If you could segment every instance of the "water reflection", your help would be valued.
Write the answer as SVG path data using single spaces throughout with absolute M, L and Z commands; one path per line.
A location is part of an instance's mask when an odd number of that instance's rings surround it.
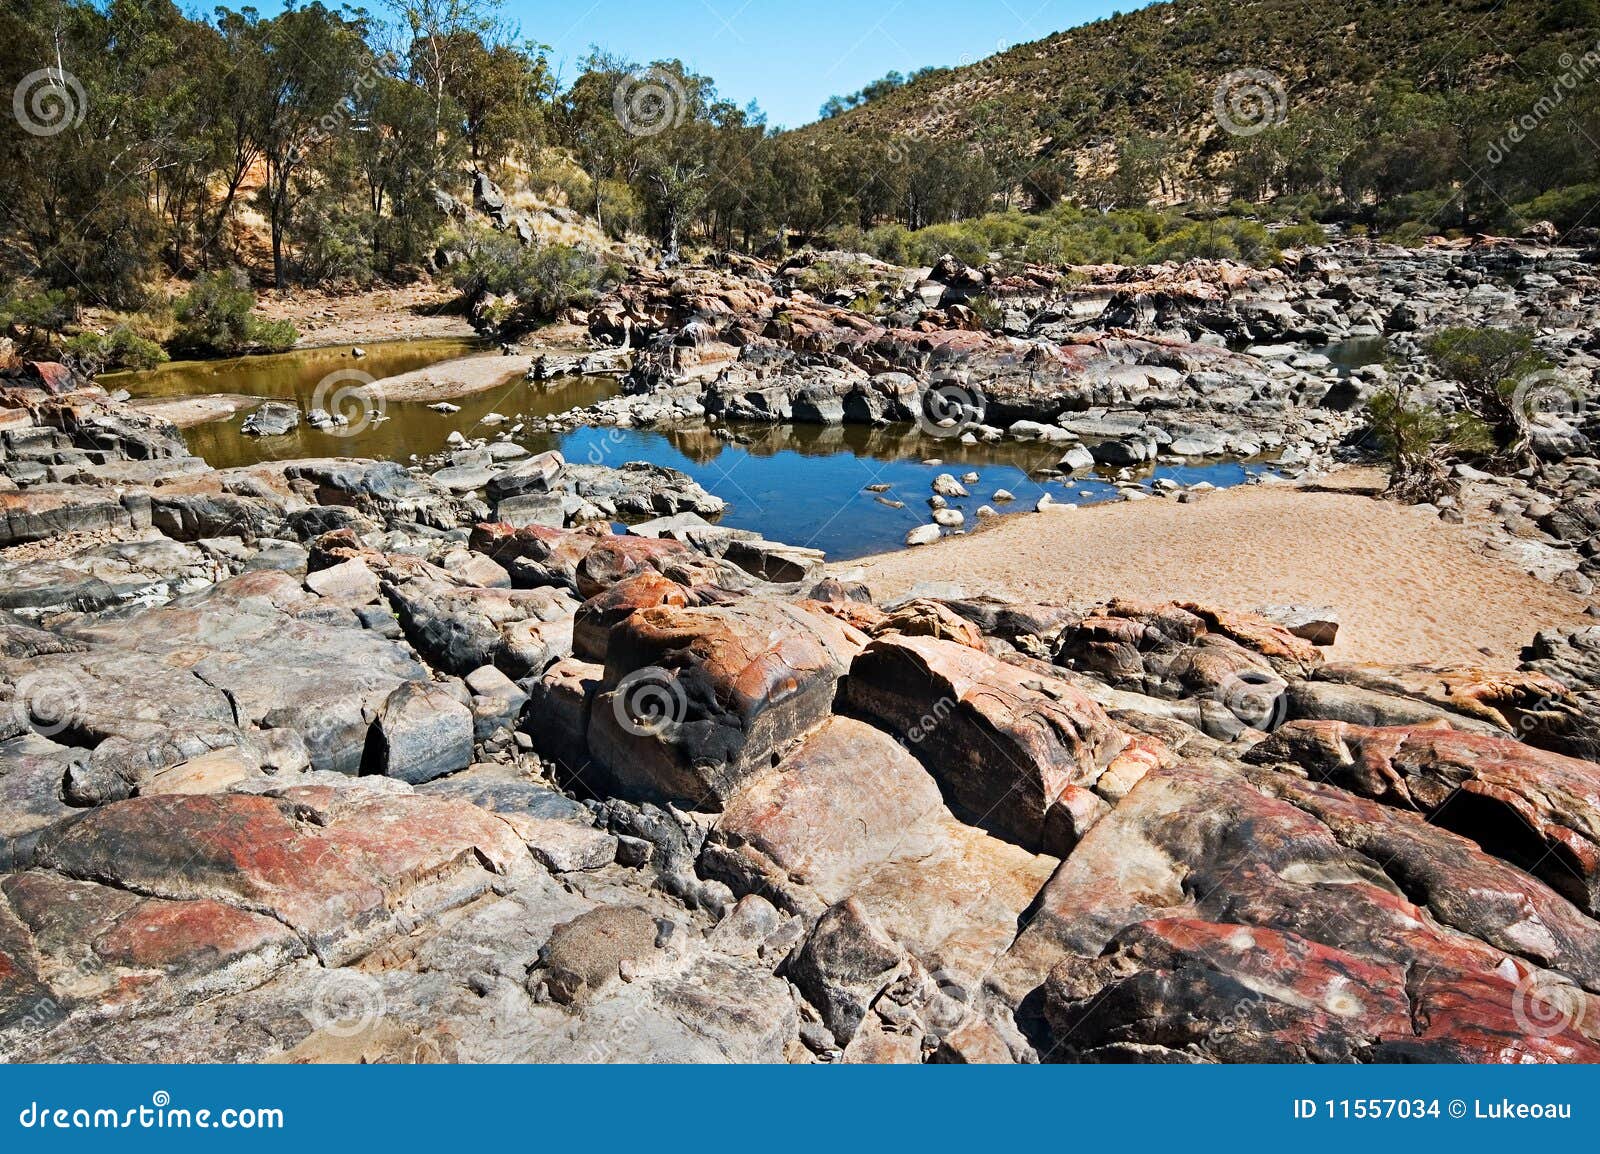
M 556 447 L 573 463 L 616 465 L 638 460 L 680 469 L 731 504 L 720 523 L 798 545 L 814 546 L 843 559 L 900 548 L 908 531 L 931 520 L 931 483 L 941 472 L 979 478 L 966 484 L 971 496 L 948 500 L 972 529 L 984 504 L 1005 515 L 1029 511 L 1046 492 L 1059 502 L 1089 504 L 1116 499 L 1120 492 L 1105 476 L 1057 478 L 1042 475 L 1058 464 L 1063 448 L 1042 443 L 967 444 L 931 436 L 913 426 L 831 426 L 743 424 L 720 430 L 699 423 L 668 431 L 587 427 L 564 433 L 520 432 L 511 437 L 534 453 Z M 239 432 L 245 412 L 185 430 L 189 448 L 218 468 L 308 457 L 347 456 L 409 461 L 445 451 L 452 433 L 497 440 L 521 421 L 595 404 L 615 393 L 618 384 L 610 378 L 574 378 L 541 386 L 518 378 L 501 387 L 454 401 L 460 411 L 443 414 L 420 402 L 388 402 L 385 419 L 351 435 L 302 425 L 286 437 L 252 438 Z M 319 381 L 332 371 L 354 368 L 378 378 L 406 372 L 479 350 L 471 341 L 428 341 L 373 345 L 366 359 L 354 360 L 347 349 L 315 350 L 229 362 L 174 364 L 152 373 L 104 379 L 109 388 L 124 387 L 137 397 L 177 397 L 219 393 L 292 400 L 306 410 Z M 1237 462 L 1159 467 L 1143 475 L 1146 480 L 1165 478 L 1187 485 L 1206 480 L 1220 488 L 1241 483 L 1252 470 Z M 484 424 L 491 412 L 505 416 L 505 423 Z
M 770 538 L 823 549 L 836 561 L 900 548 L 908 531 L 932 520 L 928 500 L 934 478 L 946 472 L 961 478 L 974 471 L 979 479 L 966 484 L 970 497 L 949 499 L 949 508 L 961 510 L 969 530 L 977 525 L 977 510 L 986 504 L 1002 516 L 1030 512 L 1044 493 L 1063 503 L 1092 504 L 1118 499 L 1120 492 L 1105 476 L 1049 479 L 1037 472 L 1055 464 L 1062 451 L 1035 444 L 966 445 L 933 439 L 910 428 L 738 426 L 735 431 L 749 443 L 731 443 L 706 430 L 648 431 L 588 428 L 566 434 L 558 445 L 571 462 L 615 465 L 638 459 L 681 469 L 731 505 L 720 524 L 757 531 Z M 1150 481 L 1166 477 L 1184 486 L 1206 481 L 1222 489 L 1242 482 L 1261 467 L 1227 462 L 1158 467 L 1143 476 Z M 1001 489 L 1015 497 L 1008 503 L 996 499 Z

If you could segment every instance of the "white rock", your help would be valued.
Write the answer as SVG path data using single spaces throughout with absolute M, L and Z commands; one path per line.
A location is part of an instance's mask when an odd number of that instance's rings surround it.
M 908 533 L 904 543 L 908 546 L 913 547 L 930 545 L 938 541 L 942 535 L 940 527 L 936 524 L 919 526 Z

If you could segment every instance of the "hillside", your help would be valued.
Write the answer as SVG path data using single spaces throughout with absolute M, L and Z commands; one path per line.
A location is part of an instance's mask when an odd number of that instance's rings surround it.
M 1291 138 L 1360 136 L 1378 129 L 1373 114 L 1383 92 L 1391 106 L 1408 89 L 1426 100 L 1472 102 L 1469 115 L 1453 109 L 1466 134 L 1492 128 L 1490 140 L 1550 89 L 1564 69 L 1586 83 L 1595 77 L 1581 57 L 1595 45 L 1600 18 L 1597 0 L 1349 0 L 1335 5 L 1292 0 L 1178 0 L 1088 24 L 965 66 L 925 72 L 854 109 L 798 131 L 815 142 L 878 134 L 922 140 L 975 141 L 990 155 L 1036 159 L 1071 155 L 1081 172 L 1092 170 L 1095 156 L 1110 157 L 1129 136 L 1155 138 L 1163 185 L 1231 153 L 1256 133 L 1235 137 L 1221 131 L 1212 105 L 1225 76 L 1249 69 L 1271 74 L 1253 91 L 1237 88 L 1235 111 L 1250 127 L 1270 126 Z M 1277 102 L 1274 117 L 1249 101 L 1262 95 Z

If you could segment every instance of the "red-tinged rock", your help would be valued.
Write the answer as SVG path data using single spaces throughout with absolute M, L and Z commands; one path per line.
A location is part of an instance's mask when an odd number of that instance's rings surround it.
M 1489 973 L 1464 973 L 1418 968 L 1410 982 L 1414 1036 L 1386 1037 L 1373 1049 L 1372 1060 L 1382 1062 L 1543 1064 L 1600 1063 L 1600 999 L 1556 978 L 1508 960 L 1500 970 Z
M 1333 722 L 1292 722 L 1248 755 L 1254 764 L 1294 763 L 1333 783 L 1389 805 L 1418 811 L 1436 824 L 1473 839 L 1488 852 L 1529 870 L 1592 916 L 1600 912 L 1600 765 L 1529 747 L 1515 740 L 1426 727 L 1368 728 Z
M 976 1014 L 968 1014 L 964 1020 L 953 1029 L 945 1031 L 930 1061 L 939 1064 L 1007 1065 L 1015 1063 L 1013 1056 L 1003 1037 L 991 1023 Z
M 1483 852 L 1475 842 L 1432 824 L 1419 814 L 1388 807 L 1335 788 L 1287 774 L 1265 772 L 1252 778 L 1259 787 L 1298 806 L 1324 823 L 1341 844 L 1377 862 L 1411 899 L 1426 908 L 1438 921 L 1499 948 L 1568 975 L 1592 991 L 1600 991 L 1600 925 L 1578 912 L 1567 899 L 1525 872 Z
M 9 903 L 0 900 L 0 1056 L 7 1053 L 13 1040 L 25 1040 L 30 1036 L 43 1033 L 67 1015 L 69 1009 L 38 975 L 39 959 L 29 930 L 11 909 Z
M 1043 847 L 1046 813 L 1068 786 L 1093 786 L 1129 742 L 1099 706 L 1072 685 L 1041 678 L 958 643 L 923 637 L 883 637 L 870 644 L 853 663 L 847 690 L 851 706 L 903 737 L 936 776 L 952 804 L 964 818 L 1029 848 Z
M 1185 602 L 1178 605 L 1180 609 L 1193 614 L 1205 623 L 1209 632 L 1220 634 L 1269 659 L 1279 671 L 1295 669 L 1310 671 L 1321 665 L 1323 658 L 1317 646 L 1293 633 L 1286 627 L 1261 616 Z
M 1391 666 L 1351 663 L 1329 663 L 1316 671 L 1315 680 L 1354 686 L 1366 690 L 1422 701 L 1432 706 L 1487 723 L 1510 735 L 1532 735 L 1541 728 L 1541 717 L 1554 709 L 1571 709 L 1577 702 L 1572 692 L 1555 678 L 1533 671 L 1502 671 L 1473 666 L 1400 665 Z
M 830 716 L 840 682 L 866 638 L 841 623 L 780 602 L 744 601 L 724 606 L 686 609 L 663 607 L 638 611 L 611 630 L 603 691 L 591 711 L 588 746 L 595 761 L 609 771 L 612 789 L 618 796 L 674 800 L 718 810 L 743 780 L 772 766 L 774 759 Z
M 1265 619 L 1188 605 L 1116 601 L 1061 632 L 1055 654 L 1056 663 L 1096 676 L 1117 688 L 1163 698 L 1207 697 L 1229 706 L 1246 725 L 1263 729 L 1280 719 L 1280 701 L 1289 677 L 1301 677 L 1322 660 L 1315 647 Z
M 974 625 L 940 602 L 929 599 L 916 599 L 898 606 L 869 630 L 871 636 L 897 635 L 911 637 L 930 637 L 953 642 L 977 650 L 984 650 L 983 636 Z
M 586 783 L 591 775 L 591 760 L 588 749 L 589 711 L 605 680 L 603 667 L 568 658 L 557 661 L 536 681 L 527 684 L 529 699 L 522 726 L 532 739 L 535 751 L 556 763 L 569 780 Z
M 1053 969 L 1044 988 L 1044 1011 L 1054 1038 L 1045 1060 L 1072 1061 L 1348 1062 L 1360 1059 L 1373 1039 L 1411 1035 L 1406 969 L 1398 963 L 1370 961 L 1289 933 L 1181 917 L 1140 922 L 1119 933 L 1098 958 L 1066 958 Z
M 846 898 L 853 898 L 886 933 L 919 957 L 927 969 L 972 991 L 1014 938 L 1017 923 L 1057 864 L 1056 859 L 1032 853 L 956 820 L 945 806 L 935 783 L 913 756 L 882 732 L 857 720 L 834 717 L 771 772 L 752 780 L 736 795 L 709 834 L 700 858 L 699 873 L 725 882 L 737 893 L 762 895 L 810 919 Z
M 796 603 L 809 612 L 832 617 L 870 636 L 873 629 L 885 619 L 886 613 L 872 605 L 852 600 L 825 600 L 804 599 Z
M 882 731 L 853 719 L 834 717 L 789 755 L 776 771 L 754 779 L 732 798 L 709 838 L 706 862 L 739 893 L 763 893 L 795 912 L 815 915 L 861 888 L 876 869 L 896 855 L 909 832 L 948 815 L 937 785 L 914 757 Z
M 573 630 L 573 653 L 581 660 L 601 663 L 605 661 L 611 628 L 638 610 L 660 606 L 687 607 L 691 602 L 690 592 L 651 569 L 625 579 L 584 602 L 577 610 Z
M 62 1005 L 143 1005 L 192 1000 L 253 988 L 289 963 L 306 955 L 305 945 L 292 930 L 270 917 L 209 899 L 177 901 L 146 897 L 90 882 L 73 881 L 36 871 L 6 877 L 0 889 L 14 916 L 27 928 L 38 963 L 38 974 Z
M 43 837 L 35 857 L 40 866 L 73 878 L 103 881 L 116 887 L 171 900 L 209 899 L 270 914 L 302 935 L 326 964 L 341 964 L 360 956 L 420 917 L 432 917 L 490 890 L 496 877 L 526 857 L 526 849 L 506 824 L 472 805 L 420 796 L 374 794 L 363 790 L 296 786 L 275 797 L 245 795 L 163 796 L 135 799 L 103 807 Z
M 579 595 L 586 599 L 593 598 L 632 577 L 649 572 L 660 574 L 676 563 L 693 565 L 703 559 L 687 546 L 675 540 L 624 536 L 612 536 L 601 539 L 590 549 L 576 567 L 576 584 Z
M 1404 896 L 1379 863 L 1342 845 L 1323 822 L 1227 769 L 1181 766 L 1152 772 L 1088 834 L 1042 892 L 1030 923 L 988 980 L 990 989 L 1008 1005 L 1023 1007 L 1045 976 L 1060 965 L 1071 980 L 1055 1000 L 1060 1028 L 1062 1007 L 1090 1010 L 1082 994 L 1105 986 L 1122 1000 L 1102 1019 L 1101 1058 L 1180 1060 L 1264 1056 L 1287 1039 L 1310 1055 L 1325 1047 L 1365 1060 L 1380 1060 L 1396 1045 L 1422 1060 L 1497 1060 L 1514 1050 L 1540 1053 L 1545 1035 L 1532 1014 L 1513 1012 L 1518 984 L 1565 980 L 1509 959 L 1503 951 L 1442 926 Z M 1192 962 L 1126 951 L 1131 926 L 1174 919 L 1219 923 L 1261 942 L 1260 930 L 1279 935 L 1271 966 L 1285 977 L 1298 975 L 1296 959 L 1315 956 L 1336 969 L 1350 963 L 1286 944 L 1292 938 L 1401 973 L 1415 1018 L 1400 1028 L 1347 1021 L 1331 1034 L 1323 1020 L 1294 1014 L 1304 992 L 1286 980 L 1275 994 L 1212 943 Z M 1494 996 L 1443 1001 L 1430 1035 L 1417 1023 L 1418 981 L 1426 974 L 1443 990 L 1478 988 Z M 1576 1036 L 1559 1044 L 1580 1049 L 1597 1035 L 1581 990 L 1577 991 Z M 1057 1033 L 1057 1044 L 1084 1047 L 1083 1030 L 1074 1026 L 1073 1042 Z M 1260 1005 L 1242 1000 L 1241 989 L 1272 996 Z M 1212 1049 L 1221 1037 L 1243 1048 L 1219 1055 Z M 1363 1014 L 1376 1004 L 1355 990 Z M 1268 1040 L 1258 1050 L 1249 1033 Z M 1142 1015 L 1148 1027 L 1128 1025 Z
M 39 486 L 18 492 L 0 491 L 0 547 L 110 528 L 127 528 L 133 524 L 132 514 L 116 494 L 102 489 L 83 487 Z
M 1288 802 L 1265 796 L 1244 777 L 1227 769 L 1185 765 L 1151 772 L 1089 832 L 1044 888 L 1035 917 L 1011 951 L 1010 993 L 1023 996 L 1067 953 L 1093 958 L 1126 926 L 1156 917 L 1198 914 L 1212 920 L 1264 926 L 1373 956 L 1416 955 L 1414 941 L 1426 918 L 1371 861 L 1341 846 L 1322 823 Z M 1459 941 L 1491 970 L 1502 954 L 1461 936 Z
M 57 362 L 23 361 L 16 379 L 25 384 L 40 389 L 53 396 L 62 396 L 72 392 L 79 386 L 71 368 L 67 365 Z

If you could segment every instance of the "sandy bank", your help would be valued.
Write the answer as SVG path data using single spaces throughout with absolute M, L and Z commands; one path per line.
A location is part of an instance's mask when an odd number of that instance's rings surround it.
M 1305 491 L 1295 486 L 1250 486 L 1212 494 L 1193 505 L 1157 500 L 1007 517 L 970 536 L 948 538 L 932 546 L 835 565 L 838 574 L 859 572 L 880 599 L 903 595 L 920 582 L 950 582 L 973 594 L 987 592 L 1018 598 L 1087 604 L 1115 597 L 1149 600 L 1199 600 L 1239 609 L 1295 603 L 1332 607 L 1343 620 L 1339 643 L 1328 652 L 1333 659 L 1424 662 L 1485 660 L 1514 665 L 1519 651 L 1542 627 L 1593 620 L 1582 615 L 1588 600 L 1543 583 L 1504 562 L 1484 556 L 1469 529 L 1444 523 L 1430 513 L 1351 493 Z

